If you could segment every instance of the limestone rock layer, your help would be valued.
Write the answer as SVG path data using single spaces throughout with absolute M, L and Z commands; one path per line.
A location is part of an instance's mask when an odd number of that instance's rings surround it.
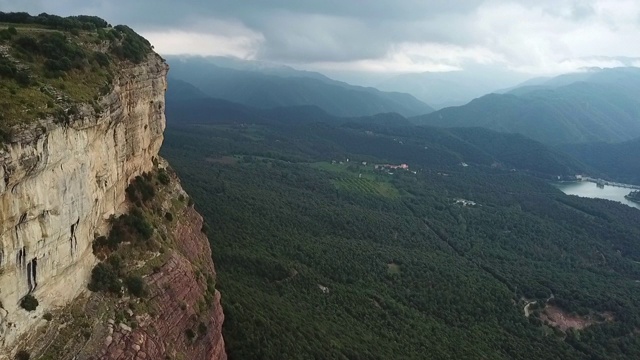
M 0 145 L 0 359 L 10 358 L 10 354 L 15 353 L 16 344 L 32 334 L 44 321 L 42 316 L 45 312 L 66 306 L 86 290 L 91 271 L 97 261 L 92 251 L 92 242 L 97 236 L 108 233 L 108 218 L 125 212 L 125 190 L 132 178 L 152 169 L 162 143 L 165 124 L 164 109 L 168 67 L 161 57 L 153 53 L 141 64 L 126 63 L 113 79 L 111 92 L 100 99 L 100 107 L 81 106 L 79 113 L 66 123 L 45 119 L 16 129 L 11 143 Z M 36 311 L 28 312 L 20 307 L 20 300 L 30 293 L 40 302 Z M 209 247 L 206 238 L 193 239 L 204 243 L 198 246 Z M 166 273 L 165 278 L 180 277 L 180 274 Z M 217 330 L 221 339 L 218 346 L 222 347 L 220 323 Z M 217 311 L 222 312 L 216 298 Z M 178 262 L 192 259 L 176 258 Z M 214 351 L 224 354 L 224 348 Z M 212 355 L 206 359 L 220 358 Z

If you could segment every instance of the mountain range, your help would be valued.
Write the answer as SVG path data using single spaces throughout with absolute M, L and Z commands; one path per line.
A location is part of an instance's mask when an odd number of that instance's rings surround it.
M 318 107 L 310 111 L 312 116 L 359 117 L 379 114 L 396 113 L 416 124 L 440 127 L 482 127 L 501 132 L 518 133 L 547 144 L 553 145 L 571 143 L 616 142 L 628 141 L 640 136 L 640 100 L 633 95 L 640 91 L 640 69 L 631 67 L 605 69 L 595 68 L 549 78 L 534 78 L 513 87 L 476 98 L 464 105 L 448 107 L 435 111 L 427 104 L 406 93 L 380 91 L 374 88 L 357 86 L 334 80 L 319 73 L 299 70 L 283 65 L 221 57 L 174 57 L 167 58 L 171 68 L 169 102 L 176 99 L 192 102 L 208 98 L 223 100 L 255 109 L 268 109 L 299 108 L 292 112 L 299 116 L 300 107 Z M 393 78 L 381 85 L 385 88 L 402 88 L 417 94 L 416 86 L 429 93 L 433 101 L 458 102 L 474 94 L 479 94 L 492 84 L 507 83 L 507 77 L 500 77 L 492 82 L 477 74 L 483 72 L 474 72 L 477 82 L 470 82 L 467 73 L 448 73 L 409 74 Z M 439 95 L 435 88 L 442 89 Z M 319 108 L 323 114 L 316 113 Z
M 502 94 L 489 94 L 476 99 L 463 106 L 445 108 L 433 113 L 412 118 L 415 123 L 425 125 L 447 127 L 483 127 L 504 132 L 520 133 L 534 139 L 550 144 L 598 142 L 616 142 L 627 141 L 640 136 L 640 100 L 636 95 L 640 90 L 640 68 L 593 69 L 583 72 L 564 75 L 531 83 L 530 82 Z
M 584 171 L 594 176 L 602 176 L 622 182 L 640 183 L 640 168 L 636 170 L 633 164 L 640 162 L 632 156 L 640 150 L 640 140 L 628 140 L 640 137 L 636 116 L 638 103 L 632 96 L 638 88 L 640 70 L 634 68 L 597 69 L 554 77 L 533 79 L 502 93 L 493 93 L 474 100 L 465 106 L 446 108 L 429 115 L 409 118 L 395 112 L 387 112 L 368 115 L 338 116 L 315 104 L 287 106 L 258 107 L 214 97 L 200 88 L 186 81 L 172 78 L 166 96 L 168 122 L 178 125 L 216 122 L 237 123 L 288 123 L 311 124 L 319 122 L 340 125 L 382 126 L 388 128 L 406 127 L 414 132 L 422 130 L 412 124 L 427 125 L 431 129 L 423 130 L 425 138 L 436 137 L 457 149 L 472 146 L 460 159 L 471 160 L 473 151 L 486 155 L 480 163 L 488 164 L 494 161 L 505 166 L 520 168 L 526 163 L 528 168 L 547 173 L 565 173 L 566 168 L 577 173 Z M 218 64 L 227 66 L 227 70 L 271 75 L 284 79 L 298 79 L 298 71 L 285 66 L 217 59 Z M 307 79 L 322 81 L 333 81 L 318 73 L 302 72 L 308 75 Z M 452 128 L 444 132 L 435 130 L 432 126 Z M 535 157 L 529 156 L 528 151 L 544 155 Z M 496 132 L 516 134 L 504 136 Z M 555 146 L 550 148 L 537 142 Z
M 435 109 L 408 94 L 395 92 L 385 92 L 369 87 L 356 86 L 331 79 L 319 73 L 297 70 L 290 67 L 258 62 L 237 60 L 228 58 L 205 57 L 168 57 L 172 79 L 185 81 L 195 86 L 208 96 L 258 108 L 271 108 L 287 106 L 315 105 L 336 116 L 362 116 L 388 112 L 396 112 L 405 116 L 414 116 L 431 112 Z
M 331 115 L 319 107 L 310 105 L 263 109 L 255 108 L 221 99 L 203 98 L 199 92 L 191 92 L 195 97 L 188 99 L 181 97 L 188 93 L 180 89 L 192 89 L 185 82 L 174 81 L 168 90 L 166 112 L 168 125 L 174 127 L 198 125 L 224 124 L 246 126 L 258 124 L 269 126 L 317 126 L 323 124 L 334 127 L 364 130 L 371 130 L 400 138 L 420 138 L 418 142 L 412 141 L 402 144 L 402 140 L 387 145 L 394 147 L 402 145 L 405 155 L 415 157 L 414 161 L 431 161 L 435 165 L 446 163 L 457 166 L 464 162 L 489 167 L 526 170 L 547 177 L 551 175 L 570 175 L 586 171 L 586 166 L 561 152 L 519 134 L 507 134 L 481 128 L 453 128 L 449 129 L 415 126 L 406 118 L 396 113 L 382 113 L 370 116 L 342 117 Z

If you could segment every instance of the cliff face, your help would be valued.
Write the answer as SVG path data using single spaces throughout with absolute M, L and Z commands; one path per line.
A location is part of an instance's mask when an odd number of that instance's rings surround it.
M 60 341 L 55 333 L 34 330 L 48 323 L 42 318 L 45 313 L 63 311 L 71 306 L 95 303 L 97 294 L 89 294 L 86 290 L 92 269 L 97 262 L 92 250 L 92 241 L 109 230 L 108 219 L 127 210 L 125 190 L 133 177 L 153 169 L 162 140 L 165 126 L 164 99 L 168 67 L 158 55 L 152 54 L 141 64 L 123 63 L 112 83 L 112 91 L 100 99 L 101 114 L 96 114 L 93 106 L 81 106 L 78 114 L 65 125 L 48 118 L 15 130 L 13 141 L 0 150 L 0 359 L 9 358 L 19 347 L 32 346 L 46 333 L 49 341 Z M 153 335 L 145 332 L 144 322 L 134 331 L 111 329 L 112 334 L 101 340 L 99 334 L 88 336 L 87 342 L 104 340 L 102 347 L 94 345 L 92 354 L 84 354 L 86 359 L 101 354 L 106 358 L 132 358 L 121 355 L 128 351 L 140 352 L 147 358 L 163 358 L 168 351 L 165 340 L 173 343 L 179 330 L 184 339 L 184 328 L 178 329 L 176 325 L 185 319 L 190 320 L 190 303 L 199 301 L 204 290 L 201 279 L 197 279 L 190 264 L 198 260 L 201 270 L 215 276 L 206 235 L 200 234 L 201 219 L 192 207 L 184 207 L 176 223 L 182 229 L 172 235 L 182 239 L 182 249 L 171 250 L 167 262 L 148 278 L 153 302 L 161 298 L 162 307 L 154 321 Z M 208 312 L 207 341 L 198 343 L 198 349 L 186 351 L 176 344 L 179 353 L 194 354 L 193 359 L 212 359 L 225 358 L 221 335 L 222 313 L 217 292 Z M 20 307 L 20 299 L 30 293 L 40 302 L 36 311 L 28 312 Z M 173 195 L 183 192 L 176 180 Z

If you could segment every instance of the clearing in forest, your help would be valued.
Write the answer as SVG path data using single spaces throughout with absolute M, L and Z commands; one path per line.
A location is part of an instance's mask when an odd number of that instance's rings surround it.
M 400 265 L 392 262 L 387 264 L 387 269 L 389 274 L 400 274 L 401 268 L 400 270 Z
M 540 319 L 552 326 L 558 328 L 563 331 L 567 331 L 569 329 L 581 330 L 591 325 L 604 322 L 610 322 L 614 320 L 613 315 L 609 313 L 581 316 L 568 313 L 556 306 L 551 305 L 547 305 L 541 314 Z
M 370 195 L 379 196 L 390 198 L 396 198 L 401 195 L 396 188 L 390 181 L 390 177 L 378 175 L 373 172 L 373 165 L 362 165 L 367 164 L 355 161 L 350 162 L 336 162 L 332 163 L 326 162 L 319 162 L 310 164 L 311 167 L 333 173 L 339 176 L 331 182 L 339 189 Z

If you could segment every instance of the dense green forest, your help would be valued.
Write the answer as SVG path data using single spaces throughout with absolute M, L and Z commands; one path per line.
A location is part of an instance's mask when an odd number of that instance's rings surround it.
M 161 154 L 171 162 L 206 220 L 225 311 L 224 337 L 230 359 L 481 359 L 628 359 L 640 357 L 640 342 L 636 334 L 640 324 L 640 211 L 611 201 L 566 196 L 543 179 L 575 171 L 573 161 L 520 137 L 477 130 L 450 130 L 373 125 L 363 122 L 327 123 L 278 121 L 266 119 L 234 121 L 213 120 L 203 124 L 184 124 L 172 117 Z M 375 165 L 407 163 L 410 169 L 375 169 Z

